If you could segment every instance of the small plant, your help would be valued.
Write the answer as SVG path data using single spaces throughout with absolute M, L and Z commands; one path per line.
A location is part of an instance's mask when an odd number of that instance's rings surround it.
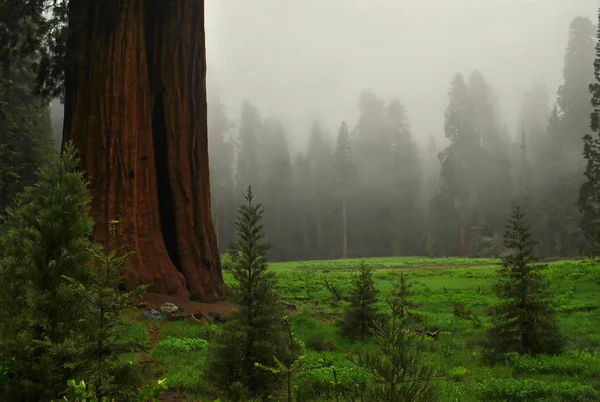
M 68 402 L 115 402 L 114 399 L 107 397 L 102 397 L 99 399 L 96 392 L 93 387 L 87 385 L 83 379 L 78 383 L 73 379 L 67 380 L 67 387 L 66 394 L 61 401 Z M 149 401 L 154 402 L 158 402 L 161 395 L 168 389 L 166 385 L 166 379 L 161 379 L 147 385 L 140 389 L 136 399 L 139 402 L 145 402 Z
M 196 350 L 204 350 L 208 348 L 209 342 L 206 340 L 198 338 L 168 338 L 170 339 L 165 339 L 158 342 L 157 347 L 163 348 L 176 353 L 186 352 L 190 352 Z
M 392 287 L 389 292 L 386 302 L 390 307 L 393 320 L 398 319 L 403 319 L 408 311 L 408 307 L 416 307 L 420 304 L 412 301 L 408 299 L 416 293 L 410 289 L 412 287 L 412 283 L 408 282 L 402 273 L 397 287 Z
M 311 292 L 318 289 L 316 277 L 316 271 L 311 267 L 305 266 L 301 266 L 301 278 L 304 289 L 307 297 L 311 299 Z
M 468 373 L 468 369 L 462 366 L 458 366 L 453 368 L 449 371 L 449 378 L 455 382 L 459 382 L 465 378 L 465 377 Z
M 282 375 L 285 377 L 287 397 L 288 402 L 292 402 L 293 396 L 293 389 L 292 385 L 293 381 L 293 376 L 309 369 L 303 363 L 305 357 L 303 354 L 305 350 L 305 347 L 302 341 L 298 340 L 292 330 L 289 316 L 284 316 L 282 320 L 289 338 L 289 347 L 295 359 L 291 364 L 285 364 L 274 355 L 273 358 L 276 366 L 267 366 L 259 363 L 255 363 L 256 366 L 277 375 Z
M 359 337 L 363 340 L 371 334 L 374 322 L 379 319 L 381 315 L 376 306 L 378 291 L 375 287 L 372 268 L 363 260 L 359 265 L 353 278 L 353 286 L 350 297 L 350 305 L 346 310 L 341 324 L 343 334 L 348 337 L 352 338 Z
M 393 320 L 388 326 L 377 322 L 374 340 L 377 350 L 368 350 L 359 352 L 357 364 L 370 374 L 375 385 L 369 390 L 375 400 L 391 402 L 400 401 L 418 401 L 429 402 L 436 398 L 437 391 L 432 381 L 436 371 L 424 361 L 424 354 L 414 347 L 414 335 L 405 330 L 405 320 L 398 322 Z

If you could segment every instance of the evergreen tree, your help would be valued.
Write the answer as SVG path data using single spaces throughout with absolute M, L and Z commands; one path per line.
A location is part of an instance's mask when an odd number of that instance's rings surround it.
M 352 150 L 348 128 L 345 122 L 342 122 L 338 132 L 337 142 L 334 154 L 335 165 L 334 185 L 341 197 L 341 210 L 342 232 L 342 258 L 348 258 L 348 227 L 347 206 L 352 182 L 355 178 L 355 168 L 352 156 Z
M 287 213 L 291 206 L 292 169 L 287 137 L 283 125 L 278 119 L 266 118 L 263 125 L 262 134 L 263 140 L 259 148 L 259 167 L 258 176 L 254 179 L 259 182 L 259 187 L 265 198 L 265 231 L 266 239 L 277 239 L 277 245 L 269 250 L 269 256 L 281 260 L 289 260 L 293 251 L 293 246 L 290 240 L 289 223 Z
M 36 83 L 34 74 L 30 71 L 29 66 L 32 60 L 20 59 L 12 62 L 10 66 L 0 72 L 0 217 L 5 208 L 10 205 L 17 193 L 21 192 L 24 187 L 33 184 L 38 169 L 52 150 L 51 124 L 48 105 L 33 94 L 34 88 Z
M 275 274 L 268 269 L 267 256 L 270 245 L 265 242 L 261 222 L 264 212 L 261 204 L 255 204 L 251 187 L 248 187 L 246 196 L 247 204 L 240 206 L 236 226 L 238 238 L 228 251 L 234 263 L 232 271 L 234 283 L 231 287 L 230 300 L 238 306 L 238 311 L 234 313 L 213 345 L 208 359 L 206 373 L 207 378 L 220 388 L 225 389 L 237 383 L 248 391 L 249 396 L 254 397 L 273 388 L 276 374 L 261 369 L 255 365 L 270 366 L 275 358 L 287 365 L 293 363 L 294 357 L 288 348 L 282 325 L 283 314 Z
M 449 246 L 446 254 L 453 254 L 458 253 L 462 256 L 469 256 L 469 232 L 472 222 L 472 215 L 476 205 L 475 183 L 479 174 L 477 167 L 481 164 L 482 155 L 481 140 L 473 126 L 472 119 L 473 114 L 471 100 L 468 95 L 467 87 L 461 74 L 457 74 L 452 81 L 449 96 L 450 101 L 445 113 L 444 133 L 450 143 L 438 156 L 441 168 L 440 189 L 437 199 L 445 203 L 446 216 L 441 220 L 437 222 L 437 226 L 447 225 L 447 222 L 458 222 L 457 230 L 450 236 L 459 239 L 459 248 Z M 444 238 L 442 242 L 447 245 L 451 244 L 452 239 Z M 451 219 L 448 215 L 452 215 Z
M 393 205 L 391 220 L 394 224 L 395 230 L 393 231 L 391 248 L 393 255 L 416 255 L 419 251 L 419 242 L 422 231 L 422 211 L 419 207 L 421 183 L 421 172 L 418 148 L 414 142 L 405 108 L 398 98 L 393 98 L 386 110 L 387 127 L 388 135 L 391 141 L 391 164 L 389 173 L 393 180 L 391 200 Z
M 308 226 L 307 236 L 310 248 L 308 258 L 330 258 L 336 255 L 331 251 L 335 247 L 331 239 L 335 237 L 333 230 L 332 213 L 334 209 L 331 188 L 334 160 L 334 151 L 328 134 L 316 120 L 313 124 L 307 148 L 306 156 L 310 171 L 309 172 L 310 187 L 309 191 L 310 197 L 305 208 Z
M 124 326 L 124 312 L 139 305 L 136 299 L 143 295 L 147 287 L 143 286 L 129 292 L 120 292 L 123 282 L 122 271 L 123 265 L 132 252 L 126 253 L 123 247 L 117 248 L 116 230 L 117 221 L 112 221 L 110 248 L 105 254 L 99 246 L 90 246 L 93 256 L 92 279 L 88 287 L 71 279 L 73 286 L 78 289 L 82 302 L 87 308 L 82 318 L 84 324 L 77 341 L 81 359 L 81 365 L 85 370 L 79 375 L 95 389 L 99 402 L 104 397 L 127 400 L 134 396 L 139 385 L 135 375 L 130 372 L 136 369 L 122 359 L 126 353 L 136 352 L 144 350 L 143 345 L 135 341 L 118 335 L 117 329 Z
M 600 251 L 600 41 L 596 45 L 596 58 L 594 64 L 595 74 L 595 82 L 589 86 L 590 92 L 592 93 L 591 104 L 593 108 L 590 119 L 590 128 L 594 135 L 586 134 L 584 137 L 583 155 L 587 162 L 586 168 L 584 173 L 585 181 L 581 186 L 578 201 L 579 209 L 582 215 L 581 226 L 584 234 L 591 244 L 591 252 L 596 256 Z M 600 25 L 596 36 L 600 39 Z
M 488 346 L 495 351 L 492 357 L 496 357 L 510 351 L 521 353 L 538 354 L 542 353 L 551 354 L 559 352 L 562 346 L 562 340 L 555 317 L 554 302 L 548 285 L 545 281 L 540 271 L 542 267 L 532 254 L 535 242 L 531 238 L 528 230 L 523 220 L 524 216 L 519 207 L 516 207 L 509 221 L 504 237 L 504 246 L 510 251 L 502 260 L 502 266 L 498 272 L 498 281 L 495 286 L 496 295 L 500 298 L 501 302 L 490 310 L 493 324 L 488 333 Z
M 413 283 L 407 282 L 405 275 L 401 274 L 398 284 L 390 289 L 386 302 L 390 307 L 392 320 L 404 319 L 407 312 L 408 308 L 418 306 L 418 303 L 412 302 L 409 298 L 415 294 L 411 289 Z
M 363 260 L 356 269 L 356 273 L 353 278 L 353 286 L 349 298 L 350 304 L 344 313 L 343 319 L 341 323 L 342 332 L 346 336 L 351 338 L 360 337 L 362 340 L 371 335 L 374 322 L 379 319 L 381 315 L 376 306 L 378 291 L 375 287 L 372 268 Z
M 48 400 L 57 396 L 68 379 L 81 370 L 77 357 L 80 353 L 76 339 L 81 320 L 88 311 L 77 290 L 66 277 L 88 286 L 93 280 L 90 268 L 91 253 L 88 241 L 94 223 L 89 214 L 90 196 L 82 173 L 78 171 L 78 159 L 73 147 L 68 144 L 61 158 L 53 157 L 38 171 L 36 184 L 26 188 L 16 199 L 15 206 L 7 209 L 7 215 L 0 236 L 0 360 L 8 363 L 15 376 L 5 391 L 4 400 Z
M 569 39 L 566 52 L 563 72 L 564 84 L 559 88 L 557 102 L 558 111 L 556 120 L 549 123 L 550 144 L 552 148 L 545 158 L 546 169 L 551 175 L 545 190 L 542 207 L 546 213 L 548 237 L 552 247 L 553 255 L 572 255 L 577 253 L 584 244 L 585 238 L 580 226 L 581 216 L 576 206 L 577 194 L 583 181 L 583 174 L 585 170 L 585 162 L 581 152 L 582 143 L 581 139 L 588 129 L 590 115 L 593 113 L 593 106 L 590 102 L 589 84 L 594 81 L 594 64 L 595 26 L 589 18 L 577 17 L 572 22 L 569 28 Z
M 358 213 L 351 213 L 353 232 L 357 234 L 354 244 L 354 253 L 365 257 L 374 256 L 387 256 L 393 254 L 392 244 L 396 228 L 391 217 L 395 208 L 393 197 L 394 191 L 392 170 L 392 139 L 389 132 L 385 101 L 371 92 L 365 92 L 360 95 L 359 102 L 359 119 L 354 130 L 353 147 L 353 155 L 356 166 L 357 177 L 352 206 Z
M 425 361 L 426 357 L 423 352 L 415 347 L 414 335 L 405 329 L 405 320 L 399 321 L 393 321 L 387 325 L 376 323 L 374 341 L 376 349 L 360 351 L 358 355 L 358 364 L 370 374 L 374 381 L 368 393 L 374 401 L 399 402 L 410 401 L 425 402 L 437 400 L 437 391 L 433 382 L 433 378 L 437 372 Z

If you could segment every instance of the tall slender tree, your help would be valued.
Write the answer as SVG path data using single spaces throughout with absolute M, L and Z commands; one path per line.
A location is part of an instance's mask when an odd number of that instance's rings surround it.
M 495 286 L 495 291 L 501 302 L 490 310 L 493 324 L 488 333 L 488 344 L 499 355 L 513 351 L 521 353 L 539 354 L 543 353 L 552 354 L 561 351 L 563 340 L 555 317 L 554 302 L 548 285 L 540 271 L 540 266 L 533 254 L 533 247 L 535 243 L 531 238 L 527 227 L 524 222 L 524 216 L 519 207 L 516 207 L 511 216 L 504 237 L 504 246 L 510 251 L 502 260 L 502 266 L 498 273 L 498 281 Z
M 231 300 L 240 308 L 233 315 L 213 345 L 208 359 L 206 375 L 216 385 L 225 389 L 236 383 L 241 383 L 251 397 L 264 393 L 273 387 L 276 376 L 272 373 L 257 367 L 256 363 L 266 366 L 271 366 L 274 357 L 286 364 L 292 364 L 293 358 L 287 344 L 282 324 L 283 313 L 277 288 L 275 274 L 268 268 L 267 255 L 270 245 L 263 240 L 265 236 L 261 222 L 264 212 L 261 204 L 256 204 L 251 187 L 247 187 L 246 204 L 240 205 L 236 225 L 238 238 L 228 251 L 235 263 L 232 272 L 234 283 L 231 288 Z
M 593 109 L 590 118 L 590 129 L 595 134 L 585 134 L 584 139 L 583 155 L 587 163 L 584 174 L 585 180 L 580 189 L 578 200 L 579 209 L 582 215 L 581 226 L 584 234 L 591 244 L 591 252 L 596 255 L 600 252 L 600 41 L 596 42 L 596 58 L 594 62 L 594 72 L 595 82 L 590 85 L 589 89 L 592 94 L 591 103 Z M 597 38 L 600 40 L 600 23 L 598 27 Z M 599 11 L 599 21 L 600 19 L 600 9 Z
M 348 228 L 347 205 L 352 182 L 355 178 L 355 166 L 352 157 L 352 150 L 348 128 L 345 122 L 342 122 L 338 132 L 337 143 L 334 154 L 335 160 L 335 180 L 334 184 L 341 198 L 342 243 L 342 258 L 348 258 Z

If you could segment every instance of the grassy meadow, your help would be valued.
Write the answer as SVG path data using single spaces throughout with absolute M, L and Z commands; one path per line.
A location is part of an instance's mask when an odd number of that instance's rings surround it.
M 596 263 L 589 261 L 562 261 L 550 263 L 543 271 L 557 300 L 561 328 L 568 341 L 565 353 L 555 357 L 510 357 L 505 363 L 489 366 L 482 361 L 486 351 L 478 345 L 488 325 L 486 309 L 497 301 L 493 289 L 499 259 L 451 259 L 407 258 L 368 258 L 367 263 L 374 268 L 381 309 L 386 311 L 385 292 L 396 284 L 401 273 L 406 275 L 415 293 L 411 300 L 421 305 L 410 309 L 416 328 L 432 332 L 440 329 L 438 340 L 426 337 L 416 339 L 417 344 L 426 354 L 426 361 L 439 370 L 436 380 L 441 401 L 568 401 L 600 400 L 600 272 Z M 323 285 L 324 279 L 347 295 L 354 268 L 361 260 L 348 260 L 272 263 L 271 268 L 276 272 L 296 333 L 305 343 L 307 350 L 305 362 L 309 368 L 294 378 L 295 396 L 297 401 L 316 401 L 335 400 L 336 390 L 341 400 L 360 400 L 362 385 L 370 377 L 352 361 L 358 349 L 373 347 L 368 343 L 349 342 L 341 337 L 335 323 L 341 316 L 347 301 L 337 301 Z M 200 325 L 190 320 L 173 322 L 137 319 L 129 330 L 136 339 L 149 339 L 153 345 L 146 358 L 151 368 L 144 371 L 148 376 L 165 377 L 170 390 L 165 400 L 214 401 L 218 396 L 201 376 L 207 347 L 221 325 Z M 231 281 L 230 272 L 223 271 L 226 283 Z M 333 366 L 336 370 L 336 382 L 333 376 Z

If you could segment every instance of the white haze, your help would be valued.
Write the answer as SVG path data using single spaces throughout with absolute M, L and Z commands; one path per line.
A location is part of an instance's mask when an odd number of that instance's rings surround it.
M 353 126 L 358 116 L 358 95 L 363 90 L 371 90 L 388 101 L 396 95 L 406 105 L 415 138 L 422 143 L 431 133 L 438 139 L 443 138 L 443 117 L 450 81 L 455 73 L 460 72 L 467 77 L 475 69 L 481 70 L 498 94 L 502 116 L 512 133 L 517 126 L 521 95 L 534 81 L 540 81 L 548 87 L 552 102 L 562 79 L 562 69 L 570 22 L 577 16 L 589 17 L 596 23 L 599 0 L 206 0 L 206 39 L 209 80 L 218 83 L 230 119 L 238 121 L 242 102 L 246 99 L 255 104 L 264 116 L 280 116 L 287 126 L 291 144 L 297 149 L 305 145 L 311 122 L 316 118 L 334 133 L 343 119 Z

